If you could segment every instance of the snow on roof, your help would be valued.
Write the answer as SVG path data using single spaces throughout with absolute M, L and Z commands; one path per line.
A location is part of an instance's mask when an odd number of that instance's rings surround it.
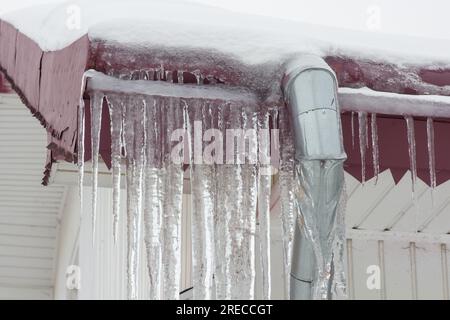
M 450 66 L 450 41 L 405 36 L 401 37 L 372 32 L 364 32 L 317 26 L 299 22 L 267 17 L 237 13 L 184 0 L 131 0 L 127 1 L 115 0 L 81 0 L 75 1 L 53 0 L 39 0 L 37 5 L 30 5 L 26 9 L 0 11 L 0 18 L 10 23 L 32 39 L 45 51 L 52 51 L 64 48 L 87 33 L 91 39 L 116 42 L 129 45 L 170 48 L 181 55 L 183 48 L 203 49 L 220 52 L 233 56 L 250 65 L 268 62 L 280 61 L 292 55 L 305 52 L 322 55 L 344 55 L 402 64 Z M 6 3 L 14 3 L 18 0 L 2 0 Z

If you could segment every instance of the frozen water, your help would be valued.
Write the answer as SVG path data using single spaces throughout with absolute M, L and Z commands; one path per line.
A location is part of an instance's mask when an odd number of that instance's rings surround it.
M 78 135 L 77 140 L 78 138 L 77 147 L 77 165 L 79 173 L 79 184 L 78 186 L 80 206 L 80 217 L 83 212 L 83 195 L 84 173 L 84 169 L 85 147 L 84 148 L 85 140 L 85 106 L 83 98 L 81 98 L 78 110 Z
M 362 184 L 364 184 L 366 179 L 366 160 L 367 138 L 368 135 L 367 130 L 367 113 L 365 112 L 358 112 L 358 116 L 359 138 L 359 143 L 361 162 L 361 168 Z
M 165 140 L 162 147 L 164 155 L 167 169 L 167 177 L 165 183 L 165 195 L 163 206 L 163 277 L 163 298 L 173 300 L 179 299 L 181 270 L 181 222 L 183 183 L 184 170 L 183 172 L 182 164 L 174 163 L 167 153 L 172 149 L 172 142 L 169 137 L 176 129 L 185 128 L 186 111 L 178 98 L 160 98 L 165 100 L 162 110 L 162 118 L 165 125 L 165 131 L 163 134 Z
M 414 126 L 414 121 L 413 117 L 409 116 L 406 116 L 405 118 L 407 126 L 408 149 L 409 153 L 410 165 L 411 174 L 412 186 L 412 194 L 414 198 L 414 196 L 415 188 L 417 179 L 417 175 L 416 154 L 415 133 Z
M 289 122 L 287 110 L 280 110 L 279 114 L 280 130 L 280 170 L 279 174 L 281 211 L 283 248 L 284 270 L 284 280 L 285 298 L 289 299 L 290 278 L 291 264 L 291 256 L 294 233 L 294 225 L 297 215 L 294 204 L 294 194 L 293 192 L 295 184 L 294 179 L 294 149 L 292 133 L 288 124 Z
M 92 242 L 95 238 L 96 223 L 97 205 L 98 170 L 98 162 L 99 154 L 100 138 L 101 122 L 103 102 L 104 97 L 103 94 L 96 92 L 91 97 L 91 124 L 92 166 L 92 233 L 93 231 Z
M 113 236 L 116 243 L 117 239 L 117 233 L 119 220 L 120 204 L 121 180 L 121 168 L 122 150 L 123 144 L 122 139 L 123 133 L 122 129 L 123 119 L 123 106 L 121 100 L 121 98 L 110 94 L 107 98 L 109 106 L 111 134 L 111 153 L 113 188 Z
M 372 152 L 373 166 L 374 176 L 376 177 L 375 182 L 376 184 L 377 182 L 380 169 L 379 166 L 379 157 L 378 138 L 377 121 L 377 117 L 375 113 L 371 113 L 371 134 Z
M 354 118 L 355 112 L 352 111 L 351 114 L 351 128 L 352 144 L 352 148 L 354 148 L 355 140 L 355 135 Z
M 280 119 L 280 155 L 281 159 L 279 175 L 283 240 L 285 295 L 289 297 L 290 268 L 294 227 L 300 206 L 306 211 L 302 215 L 318 264 L 314 294 L 315 298 L 345 295 L 345 277 L 342 264 L 344 231 L 343 226 L 344 197 L 337 210 L 338 199 L 330 199 L 329 230 L 322 230 L 311 208 L 324 205 L 322 199 L 304 199 L 314 184 L 299 185 L 299 178 L 318 179 L 311 175 L 319 162 L 295 164 L 293 139 L 286 108 L 273 112 L 265 107 L 258 109 L 252 99 L 218 100 L 219 89 L 198 89 L 207 91 L 206 98 L 200 99 L 194 91 L 184 98 L 183 88 L 174 96 L 139 93 L 130 91 L 119 95 L 106 93 L 111 120 L 114 214 L 118 213 L 119 204 L 121 162 L 125 160 L 127 193 L 128 277 L 128 298 L 137 299 L 140 232 L 143 219 L 151 299 L 178 299 L 180 291 L 181 263 L 181 223 L 184 175 L 189 174 L 191 184 L 192 274 L 195 299 L 253 299 L 255 295 L 256 273 L 256 227 L 258 222 L 260 261 L 262 277 L 262 299 L 271 298 L 270 253 L 270 198 L 272 181 L 270 155 L 272 147 L 269 142 L 269 125 L 277 129 L 276 117 Z M 93 92 L 93 106 L 98 106 L 93 115 L 93 133 L 99 130 L 101 107 L 99 100 L 103 95 L 101 90 Z M 333 162 L 320 163 L 320 170 L 334 170 Z M 218 128 L 219 138 L 210 132 L 209 128 Z M 226 90 L 224 95 L 228 97 L 240 96 Z M 170 89 L 170 85 L 156 86 L 162 90 Z M 188 84 L 176 85 L 171 86 L 195 88 Z M 103 84 L 93 81 L 97 88 Z M 366 136 L 361 136 L 360 141 L 366 141 Z M 93 146 L 99 143 L 93 137 Z M 228 129 L 238 129 L 230 134 Z
M 190 139 L 190 171 L 192 206 L 192 261 L 193 293 L 194 299 L 213 299 L 214 253 L 214 219 L 216 195 L 216 172 L 214 164 L 200 164 L 194 163 L 195 158 L 199 158 L 193 150 L 198 148 L 202 150 L 207 144 L 203 141 L 198 147 L 194 140 L 194 131 L 198 123 L 204 131 L 206 129 L 214 128 L 214 119 L 212 115 L 216 106 L 201 102 L 189 107 L 189 126 L 188 130 Z
M 124 104 L 124 124 L 123 128 L 124 134 L 124 146 L 126 158 L 127 203 L 127 226 L 128 260 L 127 269 L 128 277 L 128 299 L 137 299 L 138 281 L 138 269 L 140 258 L 140 242 L 142 206 L 143 176 L 145 140 L 144 125 L 144 100 L 137 95 L 136 97 L 126 97 Z
M 270 199 L 272 179 L 270 162 L 267 162 L 260 158 L 260 166 L 258 174 L 259 181 L 258 190 L 258 214 L 259 230 L 260 258 L 262 281 L 262 298 L 267 300 L 271 298 L 271 267 L 270 232 Z M 260 157 L 266 157 L 270 159 L 270 138 L 268 132 L 261 130 L 259 136 L 259 153 Z M 269 129 L 269 112 L 260 114 L 258 128 L 261 129 Z M 269 163 L 265 165 L 261 163 Z
M 431 118 L 427 118 L 427 145 L 428 155 L 429 165 L 430 185 L 433 190 L 434 190 L 436 186 L 436 178 L 435 157 L 434 132 L 434 128 L 433 119 Z
M 161 128 L 161 101 L 153 98 L 146 98 L 145 103 L 145 159 L 146 161 L 144 171 L 144 200 L 143 204 L 144 222 L 144 241 L 146 246 L 147 260 L 147 265 L 150 283 L 150 299 L 155 300 L 162 298 L 162 237 L 161 233 L 162 223 L 166 172 L 162 165 L 161 151 L 160 150 L 162 137 Z

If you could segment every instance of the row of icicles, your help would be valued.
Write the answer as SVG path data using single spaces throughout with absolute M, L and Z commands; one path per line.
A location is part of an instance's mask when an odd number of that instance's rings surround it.
M 366 182 L 366 150 L 371 142 L 372 150 L 373 167 L 374 175 L 377 181 L 380 171 L 377 122 L 377 115 L 373 113 L 370 116 L 371 140 L 369 143 L 368 125 L 369 127 L 369 115 L 365 112 L 357 112 L 359 132 L 359 146 L 361 158 L 361 168 L 362 183 Z M 414 188 L 416 184 L 417 178 L 416 149 L 414 124 L 414 120 L 412 116 L 405 116 L 407 130 L 408 146 L 412 184 L 412 192 L 414 198 Z M 434 133 L 434 126 L 432 118 L 427 118 L 427 142 L 429 166 L 430 185 L 433 190 L 436 186 L 435 150 Z M 355 133 L 354 122 L 355 112 L 351 112 L 352 145 L 354 148 Z
M 119 221 L 122 161 L 125 160 L 127 204 L 127 260 L 128 298 L 137 300 L 138 284 L 143 282 L 138 278 L 140 231 L 143 225 L 151 299 L 178 299 L 180 290 L 181 262 L 181 226 L 183 183 L 186 169 L 189 176 L 192 203 L 192 268 L 193 294 L 195 299 L 255 299 L 256 265 L 260 265 L 262 298 L 270 300 L 272 283 L 270 265 L 270 199 L 273 176 L 267 173 L 272 167 L 260 159 L 254 164 L 197 164 L 193 162 L 194 144 L 193 133 L 194 121 L 201 121 L 203 129 L 215 128 L 224 134 L 227 128 L 253 129 L 258 132 L 263 129 L 278 129 L 276 139 L 261 139 L 260 135 L 250 136 L 248 146 L 256 149 L 258 157 L 270 157 L 279 150 L 279 178 L 282 226 L 285 298 L 289 298 L 290 261 L 297 210 L 294 206 L 294 150 L 292 133 L 288 125 L 278 126 L 289 122 L 286 108 L 260 109 L 237 102 L 216 101 L 132 95 L 103 94 L 99 91 L 91 94 L 92 194 L 92 224 L 95 233 L 101 118 L 104 99 L 108 102 L 111 124 L 111 137 L 114 232 L 116 240 Z M 78 158 L 81 207 L 84 175 L 84 145 L 85 111 L 82 105 L 79 110 Z M 365 181 L 365 157 L 369 142 L 367 113 L 358 111 L 359 137 L 363 184 Z M 172 161 L 172 151 L 179 142 L 170 141 L 170 135 L 179 128 L 185 129 L 188 149 L 183 148 L 183 158 L 188 160 L 187 166 Z M 413 117 L 406 117 L 413 187 L 417 178 Z M 431 186 L 436 187 L 433 120 L 427 119 L 429 161 Z M 377 177 L 380 172 L 376 115 L 371 113 L 370 118 L 374 173 Z M 352 113 L 351 130 L 354 141 L 354 113 Z M 259 250 L 260 262 L 256 262 L 256 250 Z M 203 141 L 203 148 L 210 144 Z
M 259 298 L 271 299 L 270 242 L 270 196 L 274 176 L 270 173 L 272 166 L 261 160 L 270 156 L 280 145 L 280 188 L 281 214 L 283 234 L 285 294 L 289 297 L 290 259 L 296 213 L 293 203 L 293 145 L 292 138 L 288 125 L 271 132 L 272 143 L 258 134 L 248 137 L 249 152 L 257 152 L 259 160 L 255 163 L 233 164 L 193 164 L 194 139 L 192 138 L 194 121 L 201 121 L 203 129 L 214 128 L 223 133 L 229 128 L 252 129 L 259 133 L 263 129 L 278 128 L 278 120 L 287 124 L 287 112 L 284 108 L 262 109 L 237 102 L 227 101 L 132 95 L 105 94 L 101 92 L 92 92 L 90 98 L 92 159 L 92 221 L 94 233 L 96 221 L 99 154 L 102 109 L 105 98 L 110 112 L 113 195 L 114 236 L 116 240 L 119 220 L 122 162 L 125 160 L 127 204 L 127 267 L 128 299 L 138 299 L 137 288 L 142 279 L 138 279 L 140 231 L 143 225 L 151 299 L 178 299 L 180 291 L 181 261 L 181 223 L 183 186 L 185 171 L 189 175 L 192 204 L 192 269 L 193 295 L 195 299 L 255 299 L 256 265 L 260 266 L 262 292 Z M 82 105 L 79 110 L 78 158 L 81 207 L 84 166 L 85 111 Z M 189 158 L 187 166 L 173 161 L 173 149 L 181 143 L 170 139 L 172 132 L 181 128 L 187 132 L 181 158 Z M 260 262 L 255 260 L 259 250 Z M 203 148 L 210 144 L 203 141 Z M 236 151 L 235 159 L 241 155 Z

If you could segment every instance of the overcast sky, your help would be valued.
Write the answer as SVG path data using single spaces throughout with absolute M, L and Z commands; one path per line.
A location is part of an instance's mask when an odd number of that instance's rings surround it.
M 206 3 L 237 11 L 291 19 L 316 24 L 340 27 L 352 29 L 401 34 L 450 39 L 450 0 L 444 0 L 192 0 L 197 2 Z

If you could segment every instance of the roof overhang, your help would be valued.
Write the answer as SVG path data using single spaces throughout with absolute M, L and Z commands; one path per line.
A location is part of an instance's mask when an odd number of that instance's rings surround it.
M 120 77 L 121 70 L 125 70 L 131 74 L 130 80 L 141 79 L 142 73 L 163 68 L 172 71 L 162 73 L 161 77 L 147 80 L 165 80 L 169 77 L 177 83 L 175 71 L 184 70 L 184 82 L 196 82 L 195 72 L 201 72 L 212 76 L 204 80 L 205 84 L 217 82 L 237 86 L 247 85 L 254 88 L 254 81 L 259 75 L 257 70 L 262 68 L 250 67 L 223 55 L 219 60 L 207 51 L 194 50 L 188 54 L 196 57 L 193 63 L 186 64 L 186 60 L 162 51 L 157 55 L 150 50 L 145 50 L 117 43 L 109 43 L 99 40 L 91 39 L 86 35 L 61 50 L 45 52 L 36 43 L 7 22 L 0 20 L 0 69 L 24 103 L 47 130 L 48 134 L 48 158 L 43 183 L 47 184 L 52 163 L 58 160 L 72 161 L 76 160 L 77 136 L 77 111 L 85 70 L 92 69 L 113 76 Z M 433 66 L 399 65 L 386 62 L 340 55 L 323 57 L 336 73 L 341 88 L 361 88 L 366 87 L 377 91 L 409 95 L 427 95 L 450 96 L 450 69 Z M 381 169 L 390 168 L 398 180 L 409 167 L 405 125 L 400 113 L 398 116 L 379 116 L 379 137 L 381 160 Z M 440 119 L 436 125 L 436 144 L 438 183 L 450 178 L 450 164 L 443 162 L 449 155 L 445 137 L 450 136 L 450 127 L 445 119 Z M 348 155 L 346 166 L 348 171 L 360 179 L 361 162 L 358 149 L 352 146 L 349 115 L 343 114 L 344 141 Z M 423 119 L 418 118 L 417 126 L 418 174 L 424 176 L 428 174 L 428 162 L 426 158 L 426 138 L 423 134 Z M 110 147 L 109 114 L 105 107 L 102 126 L 100 153 L 106 165 L 110 166 Z M 274 74 L 274 87 L 278 90 L 281 75 Z M 3 78 L 0 78 L 0 90 L 9 90 Z M 90 154 L 88 149 L 85 160 L 89 160 Z M 84 96 L 85 101 L 89 104 L 89 96 Z M 86 140 L 90 137 L 87 127 Z M 368 179 L 372 170 L 368 168 Z M 169 62 L 162 66 L 161 61 Z M 86 122 L 89 123 L 89 111 Z

